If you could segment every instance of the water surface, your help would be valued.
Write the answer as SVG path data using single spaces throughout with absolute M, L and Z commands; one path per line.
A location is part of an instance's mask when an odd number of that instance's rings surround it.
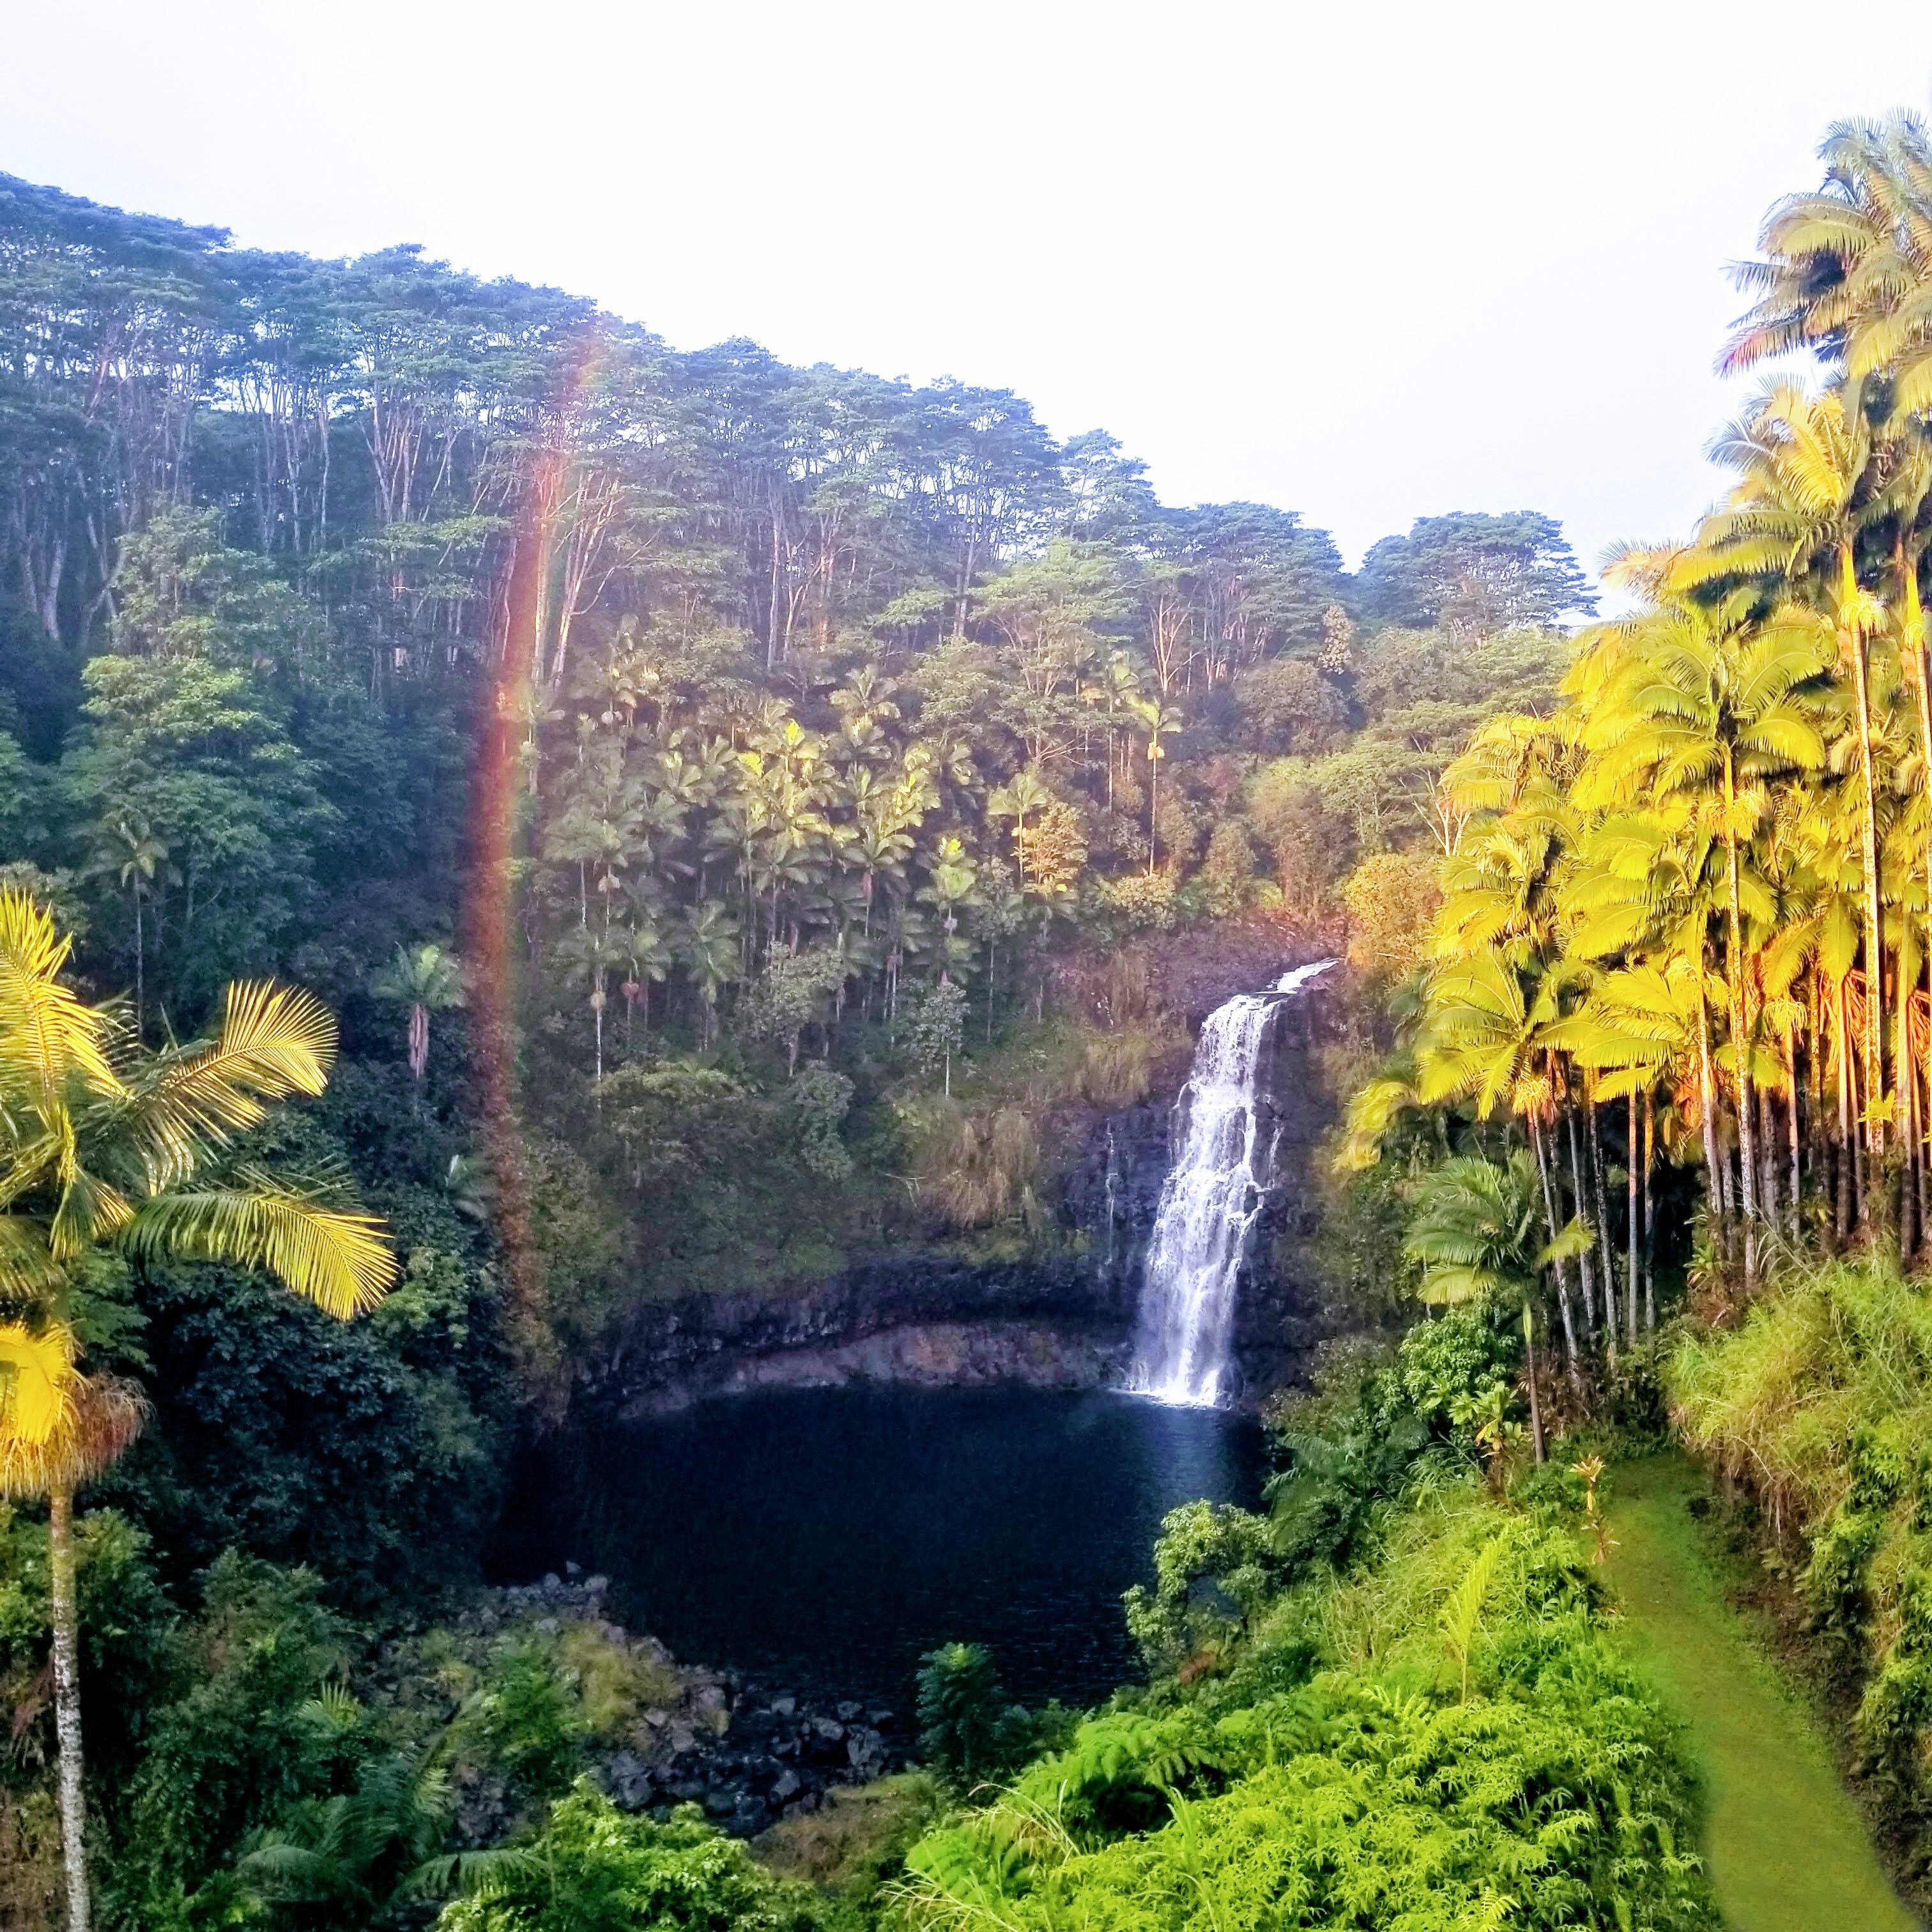
M 659 1636 L 681 1658 L 904 1706 L 920 1653 L 955 1638 L 992 1645 L 1010 1690 L 1026 1700 L 1094 1701 L 1138 1672 L 1119 1605 L 1124 1588 L 1151 1575 L 1150 1549 L 1166 1511 L 1195 1497 L 1253 1503 L 1260 1478 L 1260 1432 L 1218 1410 L 1178 1408 L 1113 1393 L 856 1388 L 773 1392 L 708 1402 L 676 1417 L 569 1434 L 530 1458 L 517 1474 L 493 1568 L 500 1581 L 526 1581 L 572 1558 L 611 1577 L 614 1612 Z

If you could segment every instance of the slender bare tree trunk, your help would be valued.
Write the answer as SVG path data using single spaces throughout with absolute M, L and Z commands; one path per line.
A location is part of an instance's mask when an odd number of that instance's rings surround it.
M 1642 1197 L 1644 1236 L 1642 1252 L 1645 1298 L 1645 1323 L 1646 1333 L 1654 1332 L 1656 1326 L 1654 1238 L 1655 1226 L 1652 1201 L 1652 1179 L 1654 1164 L 1655 1108 L 1654 1096 L 1646 1094 Z
M 1744 1285 L 1748 1294 L 1755 1290 L 1757 1274 L 1757 1157 L 1755 1088 L 1750 1068 L 1751 1045 L 1748 1024 L 1748 1003 L 1744 982 L 1746 965 L 1742 938 L 1738 856 L 1736 832 L 1727 825 L 1725 837 L 1728 904 L 1730 998 L 1738 1100 L 1737 1108 L 1740 1144 L 1741 1215 L 1743 1224 Z M 1725 748 L 1724 770 L 1725 801 L 1727 818 L 1735 812 L 1734 770 L 1728 746 Z
M 1884 1148 L 1883 1127 L 1873 1107 L 1886 1092 L 1883 1030 L 1884 999 L 1880 874 L 1875 802 L 1876 774 L 1874 761 L 1866 650 L 1863 637 L 1853 630 L 1847 640 L 1856 688 L 1861 755 L 1861 824 L 1864 878 L 1865 942 L 1867 977 L 1866 1018 L 1866 1086 L 1870 1153 L 1875 1162 Z M 1848 545 L 1841 560 L 1846 583 L 1856 588 Z
M 1592 1177 L 1595 1201 L 1599 1255 L 1604 1282 L 1604 1328 L 1611 1340 L 1612 1354 L 1616 1321 L 1616 1295 L 1612 1244 L 1610 1233 L 1601 1127 L 1598 1102 L 1588 1101 L 1589 1129 L 1586 1141 L 1586 1163 Z
M 1698 966 L 1698 1028 L 1700 1097 L 1710 1208 L 1714 1218 L 1718 1250 L 1728 1260 L 1730 1246 L 1726 1198 L 1717 1137 L 1717 1102 L 1710 1046 L 1709 1016 L 1702 980 L 1703 962 L 1700 956 Z
M 1842 1248 L 1849 1238 L 1852 1218 L 1853 1148 L 1850 1094 L 1850 1042 L 1848 1036 L 1848 997 L 1846 983 L 1841 980 L 1836 991 L 1837 1084 L 1838 1117 L 1835 1155 L 1835 1194 L 1834 1228 L 1836 1245 Z
M 1795 1034 L 1787 1036 L 1786 1054 L 1790 1072 L 1790 1100 L 1788 1115 L 1788 1138 L 1791 1208 L 1791 1233 L 1794 1240 L 1802 1233 L 1802 1188 L 1801 1158 L 1802 1136 L 1798 1050 Z
M 1637 1336 L 1640 1264 L 1640 1168 L 1641 1162 L 1637 1094 L 1634 1088 L 1628 1097 L 1628 1266 L 1625 1301 L 1626 1343 L 1634 1352 Z
M 1545 1446 L 1538 1390 L 1534 1340 L 1534 1318 L 1532 1300 L 1526 1296 L 1523 1303 L 1522 1322 L 1526 1350 L 1526 1373 L 1528 1383 L 1533 1449 L 1535 1462 L 1540 1466 L 1545 1460 Z
M 1566 1105 L 1565 1112 L 1574 1196 L 1578 1214 L 1586 1212 L 1586 1196 L 1580 1156 L 1574 1108 Z M 1593 1332 L 1597 1324 L 1592 1253 L 1587 1247 L 1579 1256 L 1579 1270 L 1583 1298 L 1586 1335 Z M 1610 1284 L 1606 1281 L 1606 1302 L 1610 1300 Z
M 89 1932 L 92 1918 L 85 1850 L 86 1812 L 77 1640 L 76 1560 L 73 1536 L 73 1490 L 57 1485 L 50 1496 L 50 1534 L 52 1657 L 58 1752 L 58 1804 L 67 1891 L 68 1932 Z
M 1582 1392 L 1582 1379 L 1567 1267 L 1560 1258 L 1553 1265 L 1558 1286 L 1559 1306 L 1564 1331 L 1568 1374 L 1580 1397 Z M 1540 1124 L 1533 1113 L 1530 1122 L 1551 1242 L 1556 1241 L 1558 1230 L 1550 1170 Z

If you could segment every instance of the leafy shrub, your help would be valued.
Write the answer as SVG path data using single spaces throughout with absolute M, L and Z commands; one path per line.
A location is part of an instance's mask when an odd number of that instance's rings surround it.
M 784 1098 L 794 1122 L 799 1156 L 809 1172 L 820 1180 L 838 1182 L 849 1178 L 853 1169 L 852 1157 L 841 1137 L 840 1129 L 850 1110 L 854 1092 L 853 1082 L 824 1064 L 813 1063 L 801 1067 L 785 1088 Z
M 569 1682 L 574 1682 L 584 1736 L 594 1743 L 615 1745 L 626 1742 L 636 1730 L 646 1708 L 674 1702 L 680 1688 L 675 1672 L 611 1641 L 592 1624 L 574 1621 L 566 1626 L 557 1640 L 557 1655 Z
M 115 1888 L 137 1897 L 143 1886 L 194 1888 L 226 1862 L 244 1835 L 325 1786 L 340 1763 L 340 1738 L 312 1720 L 308 1709 L 323 1685 L 343 1672 L 358 1643 L 355 1631 L 320 1602 L 320 1582 L 313 1574 L 227 1552 L 206 1573 L 202 1616 L 185 1635 L 182 1646 L 190 1688 L 153 1715 L 140 1766 L 134 1779 L 128 1845 L 116 1862 Z
M 1178 881 L 1171 872 L 1159 872 L 1150 873 L 1131 872 L 1097 881 L 1095 889 L 1102 910 L 1126 932 L 1172 932 L 1179 922 Z
M 1268 1518 L 1230 1504 L 1196 1502 L 1181 1505 L 1164 1517 L 1154 1552 L 1154 1588 L 1135 1584 L 1124 1595 L 1127 1626 L 1151 1667 L 1158 1671 L 1180 1670 L 1223 1652 L 1270 1596 L 1285 1576 L 1273 1526 Z
M 77 1519 L 78 1604 L 82 1681 L 88 1691 L 86 1720 L 89 1759 L 97 1767 L 124 1768 L 138 1744 L 146 1713 L 172 1684 L 176 1672 L 171 1650 L 176 1616 L 154 1576 L 147 1538 L 116 1510 L 88 1510 Z M 50 1624 L 47 1528 L 44 1523 L 0 1504 L 0 1688 L 13 1717 L 10 1757 L 14 1766 L 51 1762 L 52 1748 L 46 1672 Z
M 812 1894 L 802 1885 L 767 1874 L 740 1844 L 710 1829 L 690 1807 L 665 1824 L 625 1814 L 586 1784 L 580 1784 L 553 1808 L 542 1828 L 485 1878 L 475 1894 L 446 1905 L 436 1922 L 436 1932 L 815 1932 L 823 1916 Z
M 1514 1384 L 1520 1359 L 1520 1340 L 1514 1329 L 1502 1330 L 1474 1309 L 1452 1310 L 1412 1327 L 1400 1345 L 1395 1372 L 1404 1402 L 1418 1418 L 1434 1428 L 1452 1420 L 1458 1403 L 1481 1401 L 1493 1388 Z
M 962 1784 L 1006 1770 L 1023 1754 L 1034 1738 L 1034 1721 L 1025 1708 L 1009 1700 L 991 1652 L 983 1645 L 954 1642 L 923 1655 L 916 1688 L 920 1750 L 928 1765 Z
M 914 1926 L 1028 1932 L 1072 1924 L 1178 1932 L 1201 1926 L 1401 1926 L 1407 1932 L 1448 1932 L 1485 1924 L 1640 1932 L 1712 1932 L 1716 1922 L 1694 1851 L 1693 1788 L 1671 1728 L 1643 1682 L 1598 1629 L 1595 1596 L 1571 1538 L 1499 1510 L 1466 1480 L 1430 1492 L 1393 1521 L 1385 1552 L 1358 1576 L 1320 1576 L 1262 1607 L 1248 1648 L 1265 1648 L 1292 1621 L 1329 1666 L 1298 1689 L 1238 1702 L 1196 1698 L 1165 1712 L 1112 1712 L 1086 1720 L 1066 1750 L 1034 1764 L 999 1800 L 926 1837 L 910 1852 L 901 1908 Z M 1440 1613 L 1459 1592 L 1463 1600 L 1454 1631 Z
M 527 1797 L 542 1798 L 565 1791 L 582 1766 L 581 1743 L 586 1732 L 585 1708 L 574 1684 L 566 1678 L 550 1649 L 532 1637 L 518 1636 L 505 1641 L 493 1654 L 483 1688 L 464 1720 L 465 1731 L 478 1742 L 488 1761 L 506 1775 Z

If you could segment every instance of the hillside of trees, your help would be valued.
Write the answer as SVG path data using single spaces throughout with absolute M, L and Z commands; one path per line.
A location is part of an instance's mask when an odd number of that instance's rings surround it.
M 1336 884 L 1364 856 L 1444 841 L 1433 778 L 1497 704 L 1547 702 L 1568 655 L 1557 622 L 1590 602 L 1557 526 L 1540 514 L 1442 516 L 1378 543 L 1352 578 L 1328 538 L 1293 514 L 1252 503 L 1168 508 L 1104 434 L 1056 442 L 1012 393 L 784 366 L 743 340 L 688 355 L 559 291 L 478 281 L 405 248 L 338 263 L 235 250 L 216 232 L 119 213 L 10 178 L 1 184 L 0 844 L 79 936 L 78 961 L 101 990 L 128 988 L 148 1037 L 192 1028 L 230 977 L 284 971 L 342 1012 L 352 1054 L 388 1062 L 421 1030 L 416 1084 L 452 1158 L 480 1169 L 490 1096 L 523 1112 L 504 1212 L 555 1264 L 526 1268 L 528 1366 L 594 1332 L 625 1294 L 820 1272 L 856 1243 L 1025 1224 L 1052 1189 L 1024 1122 L 1065 1097 L 1136 1099 L 1178 1036 L 1172 1019 L 1080 967 L 1203 920 L 1332 922 Z M 1415 866 L 1364 882 L 1392 935 L 1412 928 Z M 514 1077 L 458 1093 L 475 1037 Z M 688 1210 L 669 1220 L 652 1205 L 675 1179 Z
M 747 341 L 686 353 L 560 292 L 470 278 L 410 249 L 321 262 L 0 180 L 0 1686 L 14 1742 L 0 1768 L 0 1921 L 27 1928 L 570 1932 L 746 1925 L 829 1932 L 1023 1926 L 1705 1928 L 1749 1922 L 1704 1708 L 1666 1695 L 1671 1640 L 1636 1582 L 1691 1570 L 1744 1678 L 1788 1678 L 1778 1738 L 1731 1785 L 1776 1786 L 1786 1741 L 1838 1799 L 1872 1913 L 1932 1870 L 1932 136 L 1904 116 L 1831 133 L 1822 184 L 1769 214 L 1725 365 L 1767 379 L 1714 446 L 1735 484 L 1694 531 L 1607 561 L 1624 613 L 1605 620 L 1556 522 L 1531 511 L 1426 517 L 1348 569 L 1319 529 L 1264 505 L 1168 506 L 1104 433 L 1056 439 L 1012 393 L 782 365 Z M 1068 1125 L 1165 1090 L 1190 1041 L 1175 958 L 1255 952 L 1334 944 L 1353 968 L 1324 1268 L 1406 1332 L 1347 1336 L 1270 1411 L 1264 1506 L 1178 1510 L 1125 1611 L 1148 1676 L 1085 1715 L 1012 1706 L 973 1644 L 934 1651 L 920 1685 L 922 1771 L 884 1782 L 846 1822 L 788 1816 L 752 1856 L 687 1810 L 628 1811 L 591 1780 L 592 1761 L 685 1694 L 674 1671 L 600 1619 L 467 1609 L 508 1444 L 566 1408 L 574 1369 L 638 1297 L 802 1281 L 885 1245 L 1052 1248 Z

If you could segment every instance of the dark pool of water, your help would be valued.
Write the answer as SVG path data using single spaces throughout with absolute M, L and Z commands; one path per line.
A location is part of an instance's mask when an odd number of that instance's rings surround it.
M 611 1577 L 614 1613 L 661 1637 L 680 1658 L 904 1706 L 920 1653 L 955 1638 L 991 1644 L 1015 1696 L 1089 1702 L 1137 1672 L 1119 1601 L 1125 1587 L 1151 1576 L 1150 1550 L 1163 1514 L 1192 1498 L 1253 1502 L 1262 1474 L 1259 1431 L 1220 1412 L 1173 1408 L 1112 1393 L 849 1389 L 776 1392 L 707 1404 L 672 1418 L 578 1432 L 531 1453 L 516 1473 L 492 1570 L 498 1581 L 527 1581 L 571 1558 Z

